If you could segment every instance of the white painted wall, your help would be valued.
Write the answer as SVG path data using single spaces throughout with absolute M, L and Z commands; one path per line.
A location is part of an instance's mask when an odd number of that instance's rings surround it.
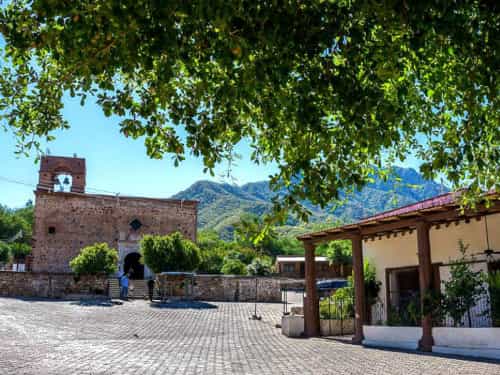
M 364 325 L 363 330 L 364 336 L 363 345 L 369 346 L 382 347 L 388 347 L 402 349 L 414 350 L 418 349 L 418 343 L 422 336 L 422 327 L 399 327 L 377 326 Z
M 433 329 L 434 344 L 433 348 L 433 352 L 449 354 L 455 354 L 489 358 L 500 359 L 500 328 L 457 328 L 442 327 Z

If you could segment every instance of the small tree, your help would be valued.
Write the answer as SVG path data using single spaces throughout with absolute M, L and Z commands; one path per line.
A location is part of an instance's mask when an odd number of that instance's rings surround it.
M 467 259 L 467 254 L 468 245 L 465 245 L 460 239 L 459 244 L 460 258 L 450 262 L 450 279 L 443 282 L 445 290 L 443 298 L 443 306 L 444 312 L 448 314 L 453 320 L 455 328 L 460 323 L 464 315 L 467 314 L 469 326 L 472 327 L 471 308 L 475 306 L 478 298 L 486 292 L 484 285 L 485 278 L 482 271 L 473 271 Z
M 350 241 L 342 240 L 337 241 L 331 241 L 328 245 L 326 252 L 328 258 L 332 263 L 341 265 L 345 265 L 352 264 L 352 251 Z
M 221 247 L 214 247 L 214 248 L 202 250 L 202 260 L 197 271 L 210 274 L 221 274 L 221 269 L 223 265 L 225 257 L 227 253 L 225 249 Z
M 117 272 L 118 268 L 118 252 L 114 249 L 109 247 L 107 243 L 96 243 L 96 244 L 83 248 L 80 252 L 80 254 L 70 261 L 70 266 L 74 273 L 78 275 L 87 275 L 106 274 L 108 275 Z
M 31 253 L 31 246 L 25 243 L 15 242 L 10 245 L 10 253 L 13 259 L 23 259 L 28 255 Z
M 194 243 L 184 238 L 178 231 L 174 233 L 166 236 L 145 235 L 141 241 L 141 251 L 144 263 L 155 273 L 159 273 L 167 271 L 195 271 L 200 264 L 202 259 L 200 250 Z
M 0 241 L 0 264 L 8 262 L 9 258 L 9 256 L 10 248 L 8 244 Z
M 488 279 L 488 284 L 490 300 L 491 312 L 492 325 L 495 327 L 500 327 L 500 271 L 496 271 L 489 274 Z
M 247 273 L 247 269 L 245 264 L 239 260 L 230 258 L 226 258 L 224 262 L 223 266 L 221 270 L 223 274 L 230 275 L 246 275 Z
M 367 307 L 369 313 L 371 310 L 371 306 L 376 303 L 378 297 L 379 291 L 380 293 L 381 282 L 377 280 L 376 275 L 376 270 L 375 266 L 371 264 L 367 261 L 365 261 L 363 266 L 365 291 L 366 305 L 366 309 Z
M 246 247 L 241 247 L 236 244 L 234 247 L 233 245 L 231 249 L 228 253 L 226 257 L 227 259 L 231 259 L 238 260 L 245 264 L 250 264 L 253 260 L 259 256 L 259 255 L 256 250 Z
M 249 275 L 256 276 L 266 276 L 272 273 L 272 262 L 270 258 L 268 257 L 258 257 L 253 260 L 251 264 L 247 266 L 247 272 Z

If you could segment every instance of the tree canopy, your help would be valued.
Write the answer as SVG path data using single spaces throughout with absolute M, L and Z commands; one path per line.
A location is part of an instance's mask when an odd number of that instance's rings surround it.
M 5 263 L 10 259 L 22 259 L 31 252 L 31 244 L 33 221 L 33 206 L 30 200 L 25 207 L 16 209 L 9 209 L 8 207 L 0 205 L 0 263 Z
M 27 244 L 31 243 L 33 220 L 33 207 L 31 202 L 28 202 L 24 208 L 14 209 L 9 209 L 8 207 L 0 205 L 0 241 L 14 241 Z
M 498 77 L 500 73 L 500 9 L 497 1 L 398 1 L 380 2 L 329 0 L 276 2 L 250 1 L 203 1 L 91 0 L 74 1 L 52 0 L 12 0 L 0 10 L 0 31 L 6 40 L 0 78 L 0 113 L 3 125 L 17 135 L 21 152 L 28 152 L 42 137 L 51 138 L 54 130 L 69 127 L 61 113 L 64 94 L 79 97 L 82 104 L 92 96 L 107 115 L 119 115 L 122 134 L 135 138 L 144 137 L 148 155 L 155 159 L 171 153 L 176 164 L 189 152 L 201 157 L 210 173 L 218 162 L 234 158 L 234 144 L 249 138 L 253 151 L 251 157 L 256 163 L 275 162 L 279 169 L 270 181 L 274 189 L 285 186 L 285 195 L 275 199 L 275 216 L 283 218 L 290 207 L 303 220 L 308 216 L 300 202 L 305 199 L 322 206 L 338 198 L 343 189 L 358 188 L 370 181 L 373 171 L 413 155 L 424 161 L 421 170 L 428 179 L 442 173 L 455 187 L 470 187 L 465 201 L 485 189 L 499 189 L 500 131 L 500 102 Z

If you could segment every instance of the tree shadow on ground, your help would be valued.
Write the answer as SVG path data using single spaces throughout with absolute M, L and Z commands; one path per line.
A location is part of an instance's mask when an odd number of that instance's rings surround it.
M 59 303 L 68 304 L 75 306 L 93 306 L 110 307 L 116 305 L 122 305 L 124 301 L 119 301 L 113 300 L 106 298 L 82 298 L 78 299 L 70 298 L 60 298 L 38 297 L 1 297 L 4 299 L 12 299 L 24 302 L 31 303 L 37 303 L 41 302 L 46 303 Z
M 122 305 L 123 303 L 124 302 L 108 299 L 81 299 L 76 301 L 72 301 L 70 304 L 76 306 L 90 306 L 107 307 L 111 307 L 115 305 Z
M 167 309 L 217 309 L 217 306 L 206 302 L 197 301 L 181 300 L 176 300 L 170 301 L 165 302 L 155 301 L 149 304 L 152 308 Z
M 418 355 L 424 357 L 434 357 L 452 359 L 463 361 L 472 362 L 485 363 L 500 364 L 500 360 L 489 358 L 482 357 L 466 356 L 453 354 L 449 354 L 430 352 L 425 352 L 416 350 L 412 350 L 392 348 L 376 346 L 360 346 L 367 350 L 376 350 L 399 353 L 404 353 Z M 348 336 L 343 336 L 339 337 L 322 337 L 323 340 L 328 341 L 333 341 L 344 344 L 350 345 L 354 345 L 359 346 L 358 344 L 354 344 L 349 340 L 345 338 Z

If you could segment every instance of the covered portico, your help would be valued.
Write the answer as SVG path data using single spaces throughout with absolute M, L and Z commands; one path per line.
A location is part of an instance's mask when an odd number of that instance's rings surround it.
M 363 251 L 367 252 L 362 243 L 383 238 L 388 239 L 409 234 L 417 256 L 418 280 L 418 285 L 420 296 L 426 296 L 436 285 L 433 272 L 432 253 L 430 234 L 431 229 L 447 228 L 453 225 L 475 221 L 480 221 L 487 216 L 500 213 L 500 202 L 498 194 L 489 194 L 486 200 L 477 205 L 475 209 L 462 210 L 459 205 L 456 193 L 448 193 L 421 202 L 382 213 L 365 219 L 353 224 L 306 234 L 298 237 L 304 244 L 306 261 L 305 275 L 306 289 L 306 298 L 304 302 L 304 334 L 310 337 L 319 335 L 319 321 L 318 298 L 316 288 L 316 273 L 314 260 L 315 248 L 320 244 L 335 240 L 348 240 L 352 241 L 353 277 L 355 293 L 355 333 L 352 342 L 361 344 L 364 338 L 363 325 L 368 323 L 366 313 L 365 305 L 363 265 Z M 421 311 L 426 312 L 420 318 L 421 336 L 419 340 L 419 348 L 423 351 L 431 351 L 434 343 L 432 325 L 432 315 L 423 308 L 424 298 L 420 298 Z M 401 251 L 411 252 L 412 248 L 402 248 Z

